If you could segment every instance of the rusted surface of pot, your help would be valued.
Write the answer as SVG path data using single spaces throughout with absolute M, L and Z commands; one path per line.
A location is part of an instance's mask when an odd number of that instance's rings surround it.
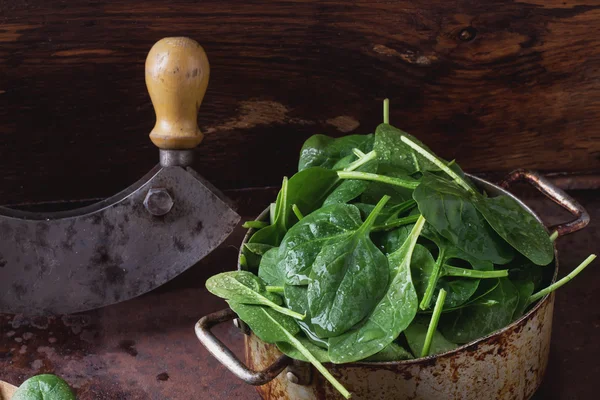
M 458 400 L 509 399 L 529 399 L 540 385 L 546 369 L 550 345 L 554 296 L 550 295 L 523 318 L 507 328 L 484 339 L 446 354 L 409 361 L 377 363 L 325 364 L 326 368 L 352 393 L 352 398 L 358 400 L 383 400 L 402 399 L 431 400 L 454 399 Z M 256 388 L 264 400 L 326 400 L 343 398 L 312 366 L 306 365 L 310 376 L 308 381 L 293 384 L 288 377 L 289 368 L 270 382 Z M 263 370 L 272 364 L 282 355 L 274 345 L 266 344 L 252 334 L 245 337 L 247 366 L 255 370 Z
M 477 400 L 530 399 L 541 384 L 547 366 L 550 347 L 554 297 L 552 293 L 540 301 L 522 317 L 505 328 L 446 353 L 407 361 L 370 363 L 362 362 L 336 365 L 326 364 L 326 368 L 352 393 L 353 399 L 368 400 L 406 399 L 417 400 Z M 237 324 L 245 334 L 246 365 L 239 361 L 210 331 L 212 325 L 236 318 L 235 314 L 229 309 L 201 318 L 196 327 L 197 336 L 210 352 L 236 375 L 248 383 L 255 386 L 264 400 L 308 400 L 339 399 L 343 398 L 310 364 L 292 360 L 282 355 L 274 345 L 264 343 L 254 335 L 238 320 Z M 572 233 L 585 227 L 589 222 L 589 215 L 576 201 L 535 172 L 519 170 L 510 174 L 501 184 L 505 189 L 515 180 L 526 180 L 552 200 L 576 216 L 576 220 L 548 229 L 560 236 Z M 469 176 L 479 187 L 491 196 L 503 194 L 512 197 L 541 222 L 540 218 L 528 207 L 503 188 L 473 176 Z M 555 257 L 554 282 L 558 271 L 558 257 L 555 246 Z M 252 232 L 248 232 L 243 243 L 248 240 Z M 267 210 L 257 219 L 266 218 Z

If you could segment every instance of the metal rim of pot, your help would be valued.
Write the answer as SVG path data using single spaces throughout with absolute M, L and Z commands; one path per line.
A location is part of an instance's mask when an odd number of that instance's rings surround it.
M 237 316 L 232 310 L 228 308 L 202 317 L 195 326 L 195 332 L 199 340 L 213 356 L 225 366 L 228 370 L 248 384 L 256 386 L 263 385 L 269 382 L 279 375 L 285 368 L 293 364 L 294 360 L 284 354 L 268 367 L 260 371 L 253 371 L 238 359 L 229 348 L 220 341 L 211 331 L 212 327 L 221 323 L 233 320 L 236 326 L 246 334 L 250 333 L 249 329 Z M 543 223 L 540 217 L 518 198 L 507 191 L 513 182 L 525 181 L 547 197 L 573 215 L 575 219 L 569 222 L 546 228 L 550 232 L 557 232 L 559 237 L 576 232 L 584 228 L 589 224 L 590 218 L 586 210 L 572 197 L 535 171 L 519 169 L 512 172 L 496 185 L 477 177 L 465 174 L 480 187 L 490 187 L 514 199 L 539 221 Z M 544 304 L 550 300 L 551 293 L 540 300 L 524 315 L 510 324 L 485 336 L 446 352 L 410 360 L 379 362 L 357 362 L 345 364 L 339 366 L 378 365 L 405 365 L 421 363 L 448 357 L 500 336 L 505 332 L 525 322 Z M 554 243 L 554 261 L 555 265 L 552 282 L 556 281 L 559 267 L 556 243 Z M 269 206 L 255 219 L 262 220 L 268 215 Z M 246 234 L 242 243 L 246 243 L 253 233 L 251 228 Z M 241 265 L 237 265 L 238 270 L 242 269 Z

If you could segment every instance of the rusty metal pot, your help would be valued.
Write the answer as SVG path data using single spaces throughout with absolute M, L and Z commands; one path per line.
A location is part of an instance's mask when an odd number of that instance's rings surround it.
M 440 400 L 529 399 L 541 384 L 547 366 L 550 343 L 554 301 L 554 295 L 550 294 L 542 299 L 524 316 L 503 329 L 446 353 L 408 361 L 388 362 L 359 362 L 339 365 L 331 364 L 325 365 L 331 372 L 353 395 L 353 399 L 405 399 Z M 245 334 L 246 366 L 210 332 L 211 326 L 235 319 L 233 311 L 227 309 L 203 317 L 196 325 L 196 335 L 210 353 L 238 377 L 247 383 L 255 386 L 264 400 L 285 399 L 296 400 L 337 399 L 342 397 L 310 364 L 293 360 L 281 354 L 275 346 L 263 342 L 254 335 L 236 318 L 235 323 Z M 558 232 L 559 237 L 583 229 L 589 222 L 589 216 L 583 207 L 563 191 L 535 172 L 517 169 L 497 186 L 477 177 L 469 176 L 479 188 L 484 190 L 491 196 L 502 194 L 512 197 L 541 222 L 540 218 L 528 207 L 506 190 L 513 181 L 524 180 L 575 216 L 575 220 L 548 229 Z M 555 246 L 555 259 L 554 282 L 558 271 L 558 258 Z M 264 211 L 258 219 L 266 218 L 268 210 Z M 250 231 L 244 239 L 244 243 L 249 239 Z

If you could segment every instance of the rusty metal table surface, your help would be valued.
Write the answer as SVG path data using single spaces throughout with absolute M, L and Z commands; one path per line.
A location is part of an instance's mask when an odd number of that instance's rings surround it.
M 225 303 L 211 295 L 204 288 L 204 281 L 213 274 L 235 268 L 237 251 L 245 230 L 238 228 L 228 240 L 201 262 L 166 285 L 137 299 L 85 313 L 56 317 L 29 317 L 21 315 L 0 315 L 0 379 L 17 385 L 30 376 L 41 373 L 55 373 L 67 380 L 75 389 L 79 400 L 237 399 L 258 400 L 258 395 L 253 389 L 235 378 L 200 345 L 194 333 L 194 324 L 202 316 L 225 307 Z M 579 277 L 560 290 L 557 295 L 549 367 L 543 383 L 534 399 L 596 399 L 595 379 L 600 375 L 600 343 L 597 339 L 600 332 L 600 309 L 595 295 L 600 289 L 600 266 L 596 261 Z M 578 191 L 570 193 L 590 211 L 592 222 L 584 231 L 559 239 L 559 252 L 561 259 L 561 276 L 567 273 L 590 253 L 598 251 L 600 238 L 600 191 Z M 245 215 L 256 215 L 274 195 L 272 190 L 230 192 Z M 542 197 L 525 191 L 522 196 L 549 224 L 563 221 L 569 217 Z M 242 336 L 231 324 L 218 326 L 217 333 L 238 355 L 242 355 Z

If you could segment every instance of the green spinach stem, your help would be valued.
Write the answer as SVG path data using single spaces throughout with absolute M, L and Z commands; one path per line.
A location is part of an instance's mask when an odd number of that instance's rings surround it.
M 436 330 L 447 294 L 444 289 L 440 289 L 427 332 L 424 344 L 421 353 L 421 357 L 427 357 L 429 354 L 434 334 Z
M 304 217 L 299 208 L 296 204 L 293 204 L 292 207 L 292 209 L 294 213 L 300 222 Z
M 377 155 L 376 151 L 371 151 L 370 153 L 364 154 L 357 160 L 348 165 L 344 170 L 345 171 L 353 171 L 377 157 Z
M 357 148 L 353 148 L 353 150 L 352 150 L 355 155 L 359 158 L 361 158 L 365 156 L 365 153 L 361 151 L 361 150 Z
M 269 223 L 262 221 L 246 221 L 242 226 L 243 228 L 250 229 L 250 228 L 255 229 L 261 229 L 265 227 L 269 226 Z
M 383 123 L 385 124 L 389 124 L 389 99 L 385 98 L 383 102 Z
M 462 268 L 452 266 L 444 264 L 443 270 L 443 274 L 447 276 L 460 277 L 480 279 L 493 278 L 507 277 L 509 275 L 508 270 L 504 270 L 484 271 Z
M 370 232 L 373 225 L 377 217 L 391 197 L 385 194 L 379 201 L 373 210 L 368 216 L 360 227 L 357 232 Z
M 453 180 L 470 193 L 475 193 L 475 191 L 457 174 L 444 163 L 435 156 L 413 141 L 406 136 L 402 136 L 400 140 L 409 146 L 424 157 L 433 163 L 452 178 Z
M 440 273 L 441 267 L 444 260 L 445 253 L 445 249 L 441 249 L 433 269 L 429 278 L 427 287 L 421 302 L 419 306 L 423 311 L 429 308 Z
M 288 200 L 287 202 L 288 194 L 288 177 L 283 177 L 282 187 L 280 191 L 281 198 L 278 197 L 276 204 L 276 212 L 275 221 L 282 231 L 286 231 L 288 227 L 288 223 L 287 219 L 288 215 Z
M 558 237 L 558 231 L 555 231 L 551 234 L 550 239 L 553 243 Z
M 334 387 L 341 393 L 344 398 L 349 399 L 351 398 L 351 393 L 336 379 L 331 374 L 314 356 L 303 344 L 286 330 L 282 329 L 288 340 L 290 344 L 296 348 Z M 279 324 L 267 313 L 265 313 L 270 320 L 276 325 Z
M 410 216 L 399 218 L 390 222 L 386 222 L 385 224 L 377 225 L 372 227 L 371 232 L 375 232 L 391 230 L 400 226 L 407 225 L 416 222 L 421 215 L 410 215 Z
M 352 171 L 338 171 L 337 174 L 340 179 L 354 179 L 371 181 L 375 181 L 411 189 L 415 189 L 419 184 L 419 182 L 406 179 L 397 178 L 371 173 Z
M 558 281 L 534 294 L 529 298 L 529 304 L 531 304 L 559 288 L 570 281 L 575 277 L 593 261 L 595 260 L 596 256 L 595 254 L 591 254 L 576 268 L 570 273 Z
M 287 315 L 291 317 L 299 320 L 303 320 L 307 316 L 293 311 L 287 308 L 282 307 L 271 301 L 267 299 L 264 304 L 270 307 L 274 310 L 282 314 Z
M 266 286 L 266 291 L 272 293 L 284 293 L 284 287 L 282 286 Z

